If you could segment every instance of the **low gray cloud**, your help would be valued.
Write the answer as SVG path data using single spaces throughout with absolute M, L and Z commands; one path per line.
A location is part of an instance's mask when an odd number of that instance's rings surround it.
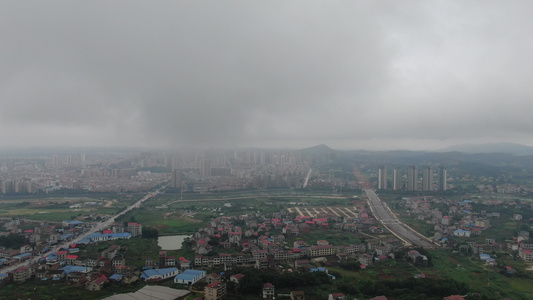
M 528 119 L 533 91 L 529 86 L 533 40 L 528 33 L 533 24 L 528 15 L 532 5 L 527 1 L 442 1 L 384 1 L 325 2 L 321 1 L 208 2 L 190 1 L 112 1 L 73 2 L 69 1 L 18 1 L 0 3 L 0 32 L 3 42 L 0 52 L 0 123 L 3 138 L 1 146 L 224 146 L 303 147 L 323 143 L 339 148 L 434 148 L 461 141 L 511 141 L 533 144 L 529 137 L 533 124 Z

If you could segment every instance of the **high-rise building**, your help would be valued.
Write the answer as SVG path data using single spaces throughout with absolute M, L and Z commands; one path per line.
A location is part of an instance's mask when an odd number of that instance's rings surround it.
M 85 168 L 86 166 L 86 157 L 85 153 L 80 153 L 79 160 L 80 158 L 80 164 L 82 168 Z
M 179 169 L 173 169 L 172 173 L 172 177 L 171 186 L 173 188 L 181 188 L 181 170 Z
M 378 189 L 387 189 L 387 167 L 385 166 L 381 166 L 383 167 L 379 167 L 378 172 Z
M 210 159 L 202 159 L 200 162 L 200 174 L 201 176 L 206 177 L 211 176 L 211 163 Z
M 399 168 L 394 168 L 393 171 L 393 190 L 401 190 L 402 188 L 402 178 L 401 169 Z
M 438 179 L 438 188 L 440 191 L 444 191 L 447 190 L 447 170 L 444 166 L 440 166 L 439 168 Z
M 407 190 L 410 191 L 414 191 L 418 190 L 418 171 L 416 166 L 409 166 L 408 170 L 407 179 Z
M 424 166 L 423 169 L 423 173 L 422 190 L 425 191 L 432 191 L 433 189 L 433 172 L 431 166 Z

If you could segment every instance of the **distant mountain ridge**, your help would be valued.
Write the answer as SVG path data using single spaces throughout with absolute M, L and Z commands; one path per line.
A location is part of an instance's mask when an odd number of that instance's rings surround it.
M 437 152 L 450 152 L 454 151 L 473 154 L 476 153 L 503 153 L 522 156 L 525 155 L 533 155 L 533 147 L 525 145 L 513 143 L 488 143 L 484 144 L 464 144 L 454 145 Z
M 327 154 L 334 153 L 337 151 L 324 144 L 319 144 L 321 145 L 318 145 L 303 149 L 301 151 L 308 154 L 318 155 L 323 154 Z

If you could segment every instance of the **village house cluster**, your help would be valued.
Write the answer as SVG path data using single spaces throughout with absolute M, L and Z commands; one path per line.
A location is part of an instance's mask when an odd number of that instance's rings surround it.
M 434 239 L 439 242 L 444 246 L 453 248 L 456 244 L 467 243 L 459 248 L 461 251 L 468 250 L 473 254 L 480 255 L 480 259 L 490 265 L 497 265 L 496 259 L 490 257 L 489 253 L 497 249 L 505 250 L 513 252 L 519 257 L 526 262 L 532 262 L 533 243 L 530 239 L 529 232 L 525 231 L 519 231 L 517 236 L 510 236 L 504 240 L 498 242 L 494 237 L 487 236 L 483 239 L 485 230 L 491 228 L 491 220 L 501 218 L 501 212 L 474 211 L 472 201 L 467 199 L 459 201 L 447 199 L 423 196 L 425 197 L 415 197 L 403 198 L 404 203 L 410 214 L 416 215 L 417 220 L 421 220 L 433 225 L 434 235 Z M 485 200 L 484 204 L 496 206 L 505 204 L 502 200 Z M 512 214 L 512 221 L 518 221 L 522 220 L 522 214 Z M 447 211 L 443 211 L 437 208 L 432 208 L 436 204 L 446 207 Z M 521 205 L 532 205 L 529 203 L 524 203 Z M 478 242 L 481 240 L 485 242 Z
M 126 266 L 124 255 L 127 250 L 115 245 L 101 252 L 98 257 L 83 258 L 78 255 L 80 248 L 88 244 L 121 239 L 127 239 L 142 235 L 142 225 L 134 222 L 127 223 L 127 227 L 122 224 L 114 224 L 110 229 L 88 235 L 79 241 L 55 252 L 51 252 L 51 247 L 68 243 L 93 226 L 94 224 L 77 221 L 70 221 L 66 220 L 59 224 L 42 223 L 32 229 L 22 231 L 20 227 L 24 225 L 24 221 L 16 219 L 8 222 L 3 226 L 10 229 L 12 233 L 22 234 L 35 246 L 25 245 L 18 249 L 0 249 L 0 261 L 3 267 L 13 266 L 28 260 L 33 263 L 15 268 L 12 272 L 0 273 L 0 281 L 4 284 L 10 282 L 23 282 L 29 279 L 34 278 L 43 282 L 66 281 L 70 283 L 83 284 L 90 290 L 98 290 L 110 280 L 135 280 L 134 273 L 135 268 Z M 109 278 L 105 274 L 113 274 Z M 39 257 L 37 262 L 32 259 Z
M 221 266 L 226 270 L 230 270 L 235 266 L 249 266 L 259 269 L 274 268 L 281 263 L 288 263 L 298 270 L 309 270 L 313 268 L 312 263 L 329 261 L 340 262 L 350 259 L 358 260 L 363 266 L 370 265 L 375 261 L 394 257 L 394 252 L 403 248 L 403 244 L 399 240 L 391 238 L 383 239 L 376 239 L 370 238 L 366 244 L 334 245 L 325 240 L 319 240 L 310 245 L 306 241 L 296 238 L 302 233 L 320 229 L 352 232 L 366 230 L 370 231 L 372 227 L 369 214 L 365 213 L 360 214 L 362 218 L 354 218 L 350 219 L 329 214 L 312 216 L 292 215 L 285 212 L 278 212 L 269 214 L 251 214 L 236 216 L 222 216 L 211 220 L 210 226 L 200 229 L 191 239 L 192 247 L 197 254 L 194 259 L 194 266 L 214 267 Z M 218 242 L 214 245 L 213 240 Z

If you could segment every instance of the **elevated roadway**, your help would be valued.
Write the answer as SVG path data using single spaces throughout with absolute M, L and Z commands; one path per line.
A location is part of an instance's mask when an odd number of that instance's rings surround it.
M 382 201 L 372 189 L 365 189 L 365 192 L 368 198 L 367 202 L 375 218 L 383 224 L 383 226 L 400 239 L 408 246 L 423 247 L 421 248 L 431 249 L 436 247 L 436 244 L 426 237 L 400 221 L 394 214 L 385 202 Z

